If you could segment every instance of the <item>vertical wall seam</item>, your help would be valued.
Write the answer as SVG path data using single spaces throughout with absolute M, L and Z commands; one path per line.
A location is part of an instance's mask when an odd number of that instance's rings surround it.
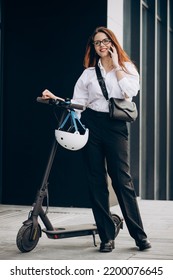
M 167 125 L 166 130 L 167 134 L 166 151 L 166 199 L 169 200 L 170 198 L 169 194 L 170 192 L 170 152 L 171 149 L 170 144 L 170 62 L 169 64 L 170 58 L 170 35 L 169 31 L 170 23 L 170 0 L 167 0 L 167 108 L 166 123 Z
M 139 101 L 140 108 L 139 123 L 139 196 L 142 197 L 142 185 L 143 187 L 142 180 L 142 108 L 142 99 L 140 96 Z M 139 34 L 140 38 L 140 89 L 142 89 L 142 0 L 140 0 L 140 36 Z
M 157 25 L 157 0 L 155 0 L 155 8 L 154 17 L 154 21 L 155 29 L 154 27 L 155 33 L 154 35 L 155 39 L 154 46 L 155 50 L 154 55 L 155 53 L 154 60 L 154 125 L 155 123 L 154 128 L 154 199 L 157 199 L 158 194 L 157 189 L 158 191 L 158 159 L 159 161 L 158 152 L 158 137 L 157 139 L 158 133 L 158 117 L 157 119 L 158 113 L 158 105 L 157 86 L 157 72 L 158 66 L 157 61 L 158 53 L 157 44 L 158 40 Z

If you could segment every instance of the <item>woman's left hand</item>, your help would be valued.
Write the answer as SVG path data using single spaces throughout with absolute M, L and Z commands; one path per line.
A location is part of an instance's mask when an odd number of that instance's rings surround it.
M 42 98 L 45 99 L 50 99 L 48 98 L 56 99 L 57 98 L 53 93 L 46 89 L 42 92 Z

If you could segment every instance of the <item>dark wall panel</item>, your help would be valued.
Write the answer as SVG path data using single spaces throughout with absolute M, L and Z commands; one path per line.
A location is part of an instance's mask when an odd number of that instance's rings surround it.
M 37 189 L 40 185 L 49 154 L 54 135 L 54 130 L 56 123 L 54 116 L 49 106 L 39 104 L 35 101 L 37 96 L 40 96 L 42 91 L 46 88 L 63 97 L 71 97 L 73 92 L 73 88 L 77 79 L 83 70 L 83 58 L 88 37 L 95 27 L 101 25 L 106 25 L 107 17 L 107 1 L 103 0 L 95 1 L 59 1 L 19 1 L 4 0 L 4 92 L 3 155 L 3 198 L 2 203 L 11 204 L 32 204 Z M 83 163 L 81 151 L 75 152 L 67 151 L 59 147 L 54 163 L 49 182 L 50 201 L 51 205 L 60 206 L 81 206 L 86 207 L 90 206 L 88 197 L 85 168 Z

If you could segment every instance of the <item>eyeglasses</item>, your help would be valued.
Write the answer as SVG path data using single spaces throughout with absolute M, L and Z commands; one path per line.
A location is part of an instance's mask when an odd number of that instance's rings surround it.
M 112 41 L 108 38 L 104 38 L 106 39 L 93 41 L 93 44 L 96 46 L 100 46 L 102 42 L 104 45 L 107 45 Z

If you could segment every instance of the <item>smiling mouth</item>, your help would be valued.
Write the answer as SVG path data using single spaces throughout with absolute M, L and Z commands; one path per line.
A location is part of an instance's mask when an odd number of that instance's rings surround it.
M 102 52 L 103 51 L 107 51 L 107 48 L 103 48 L 99 50 Z

